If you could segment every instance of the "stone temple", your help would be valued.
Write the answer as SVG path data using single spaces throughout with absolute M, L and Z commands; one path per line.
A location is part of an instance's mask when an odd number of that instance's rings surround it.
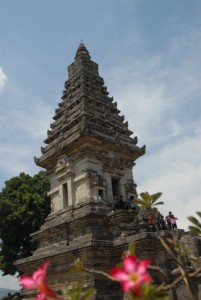
M 48 170 L 51 177 L 51 189 L 50 194 L 52 201 L 52 213 L 55 213 L 73 205 L 77 205 L 87 201 L 97 201 L 101 199 L 103 203 L 112 204 L 114 194 L 121 194 L 125 197 L 131 195 L 136 196 L 136 186 L 133 179 L 132 168 L 136 159 L 144 154 L 145 149 L 137 146 L 137 137 L 133 138 L 131 136 L 132 132 L 128 129 L 128 122 L 124 122 L 124 116 L 120 116 L 117 104 L 108 94 L 107 89 L 104 85 L 104 80 L 99 76 L 97 64 L 91 61 L 89 53 L 84 45 L 80 44 L 75 57 L 75 62 L 71 64 L 68 68 L 69 79 L 65 82 L 65 89 L 63 92 L 62 101 L 59 106 L 53 119 L 55 120 L 50 126 L 52 130 L 48 130 L 48 135 L 45 142 L 47 146 L 41 149 L 42 155 L 39 159 L 35 159 L 36 164 Z
M 51 187 L 49 193 L 51 200 L 51 212 L 40 230 L 32 235 L 33 240 L 38 242 L 38 249 L 29 257 L 16 261 L 17 268 L 26 274 L 31 273 L 46 261 L 50 262 L 47 280 L 50 286 L 56 290 L 60 290 L 64 286 L 71 288 L 73 283 L 79 279 L 80 273 L 67 273 L 75 258 L 86 256 L 86 266 L 106 272 L 121 260 L 121 255 L 131 241 L 136 242 L 137 255 L 141 258 L 150 258 L 154 265 L 158 265 L 166 271 L 168 280 L 172 280 L 171 270 L 176 267 L 171 258 L 165 251 L 155 233 L 150 231 L 143 217 L 143 211 L 117 210 L 113 211 L 113 197 L 121 194 L 125 200 L 131 197 L 137 198 L 136 185 L 133 176 L 133 167 L 137 159 L 145 154 L 145 146 L 139 148 L 137 137 L 132 137 L 133 132 L 129 130 L 128 125 L 113 99 L 109 94 L 102 78 L 99 74 L 98 65 L 92 61 L 88 51 L 82 42 L 77 49 L 74 62 L 68 67 L 68 79 L 65 83 L 65 88 L 54 117 L 45 141 L 46 146 L 41 148 L 42 155 L 34 160 L 37 165 L 47 170 L 50 176 Z M 99 300 L 122 299 L 122 293 L 117 283 L 111 282 L 101 275 L 93 273 L 86 273 L 85 287 L 96 287 L 96 294 L 94 299 Z M 190 299 L 184 287 L 170 292 L 171 299 Z M 161 282 L 161 275 L 153 272 L 153 276 L 156 284 Z M 34 291 L 27 290 L 24 295 L 26 299 L 34 297 Z M 160 234 L 165 236 L 170 233 L 165 231 Z

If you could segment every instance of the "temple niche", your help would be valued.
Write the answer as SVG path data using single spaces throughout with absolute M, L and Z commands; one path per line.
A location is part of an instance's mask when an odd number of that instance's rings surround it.
M 92 61 L 88 51 L 82 42 L 77 49 L 74 62 L 68 67 L 68 78 L 64 85 L 63 94 L 56 110 L 45 140 L 45 146 L 41 147 L 41 157 L 35 158 L 35 163 L 48 171 L 51 187 L 49 193 L 51 200 L 51 212 L 46 219 L 40 230 L 31 235 L 38 246 L 31 256 L 15 261 L 18 268 L 22 273 L 30 274 L 46 261 L 50 262 L 47 279 L 48 284 L 58 292 L 65 287 L 70 288 L 80 277 L 79 273 L 73 274 L 68 272 L 74 260 L 80 257 L 86 257 L 86 263 L 87 267 L 106 272 L 120 261 L 122 252 L 127 249 L 130 241 L 135 241 L 137 256 L 142 259 L 149 257 L 154 265 L 159 265 L 167 275 L 168 281 L 172 279 L 171 270 L 175 268 L 175 264 L 160 243 L 156 233 L 150 231 L 147 223 L 144 219 L 145 212 L 141 210 L 129 210 L 123 209 L 113 210 L 113 196 L 122 195 L 125 200 L 132 196 L 133 198 L 137 197 L 136 185 L 133 175 L 133 168 L 137 159 L 145 154 L 145 146 L 139 148 L 137 136 L 133 137 L 133 132 L 129 130 L 128 123 L 118 109 L 117 103 L 109 94 L 103 80 L 98 71 L 98 64 Z M 122 300 L 122 293 L 115 283 L 100 275 L 91 273 L 86 275 L 85 287 L 94 287 L 97 293 L 92 300 Z M 35 299 L 35 291 L 24 290 L 24 299 Z M 172 291 L 171 299 L 177 300 L 184 290 Z M 155 284 L 161 283 L 161 274 L 152 273 Z M 160 235 L 169 236 L 169 232 L 163 231 Z

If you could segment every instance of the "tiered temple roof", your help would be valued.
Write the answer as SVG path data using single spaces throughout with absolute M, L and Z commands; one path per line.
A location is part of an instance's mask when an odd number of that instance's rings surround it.
M 67 154 L 72 155 L 76 148 L 83 150 L 90 147 L 88 138 L 90 138 L 90 144 L 93 149 L 101 142 L 107 149 L 111 149 L 120 152 L 124 152 L 131 162 L 141 156 L 145 153 L 145 145 L 141 148 L 137 146 L 137 137 L 130 137 L 134 133 L 128 129 L 128 122 L 124 122 L 124 116 L 120 116 L 120 111 L 117 107 L 117 103 L 113 101 L 113 97 L 110 97 L 104 82 L 103 78 L 99 76 L 98 65 L 91 60 L 89 53 L 84 44 L 81 42 L 76 53 L 75 60 L 68 68 L 68 73 L 69 77 L 65 84 L 65 88 L 63 92 L 62 100 L 55 111 L 54 121 L 50 126 L 51 129 L 47 131 L 48 135 L 44 142 L 48 145 L 41 147 L 42 156 L 35 159 L 36 164 L 47 169 L 54 168 L 58 155 Z M 97 146 L 97 151 L 99 151 Z

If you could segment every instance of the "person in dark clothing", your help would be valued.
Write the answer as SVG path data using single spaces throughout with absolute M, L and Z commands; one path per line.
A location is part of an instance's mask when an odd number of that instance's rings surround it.
M 121 209 L 125 209 L 126 207 L 125 203 L 123 199 L 123 198 L 122 194 L 119 198 L 118 204 L 118 208 Z
M 160 214 L 158 224 L 159 222 L 159 229 L 162 230 L 166 230 L 167 228 L 165 223 L 164 216 Z
M 113 197 L 113 208 L 114 210 L 118 209 L 118 205 L 119 197 L 120 196 L 116 195 Z
M 165 220 L 167 224 L 167 229 L 170 230 L 171 230 L 171 222 L 170 221 L 172 214 L 171 210 L 165 218 Z

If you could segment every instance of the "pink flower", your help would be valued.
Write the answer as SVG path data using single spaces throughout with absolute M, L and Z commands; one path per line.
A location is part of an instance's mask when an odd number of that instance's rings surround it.
M 48 262 L 45 262 L 42 267 L 40 267 L 31 275 L 33 276 L 22 275 L 19 280 L 21 284 L 22 284 L 24 289 L 36 289 L 39 291 L 38 295 L 36 299 L 39 300 L 44 300 L 48 299 L 45 297 L 52 297 L 50 298 L 60 299 L 56 294 L 45 282 L 45 278 L 47 274 L 46 270 L 49 264 Z
M 110 272 L 110 276 L 120 281 L 122 288 L 123 292 L 129 292 L 129 291 L 136 295 L 140 294 L 142 284 L 146 282 L 151 282 L 152 280 L 149 274 L 147 273 L 146 273 L 148 265 L 150 265 L 151 261 L 150 260 L 146 260 L 138 261 L 135 255 L 129 255 L 123 259 L 123 267 L 121 268 L 114 267 Z
M 34 299 L 37 300 L 48 300 L 44 293 L 40 292 L 36 295 L 38 296 Z

